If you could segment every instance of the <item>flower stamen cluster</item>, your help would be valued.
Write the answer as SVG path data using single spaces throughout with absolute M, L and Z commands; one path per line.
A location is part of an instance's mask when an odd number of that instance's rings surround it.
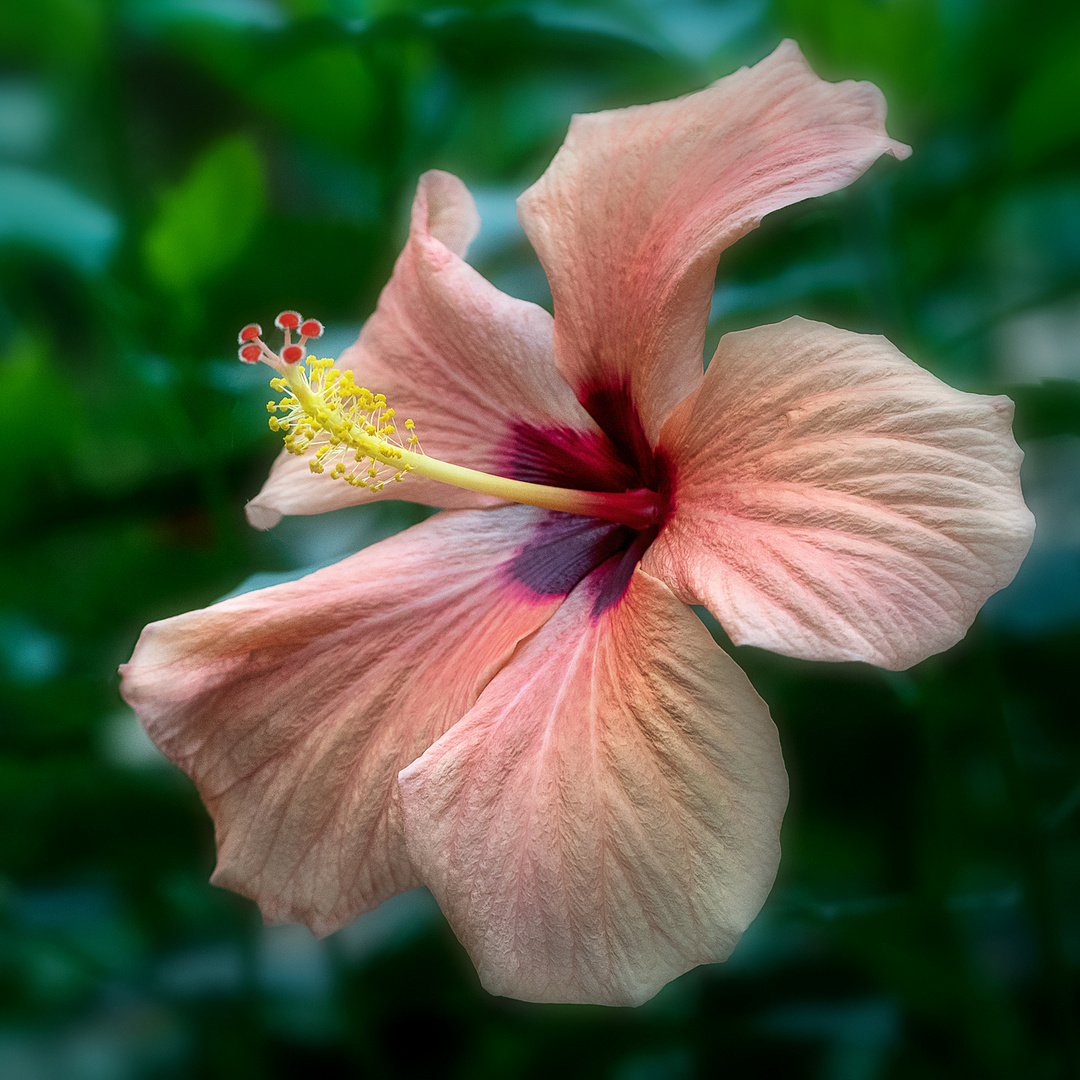
M 285 376 L 271 380 L 271 387 L 287 394 L 280 400 L 267 402 L 270 429 L 283 432 L 285 448 L 291 454 L 302 456 L 314 445 L 318 446 L 308 465 L 313 474 L 326 474 L 356 487 L 380 491 L 388 480 L 387 466 L 393 469 L 393 481 L 400 482 L 413 466 L 402 461 L 402 450 L 419 451 L 419 442 L 412 419 L 404 421 L 405 435 L 399 434 L 394 409 L 388 405 L 385 397 L 355 383 L 352 371 L 335 367 L 335 360 L 310 358 L 305 364 L 293 365 Z
M 312 473 L 323 474 L 330 465 L 328 476 L 371 491 L 381 491 L 388 479 L 386 465 L 393 470 L 393 479 L 399 483 L 422 453 L 412 419 L 405 421 L 406 436 L 399 435 L 394 412 L 384 397 L 356 384 L 351 370 L 335 368 L 333 359 L 306 358 L 307 341 L 322 337 L 325 327 L 317 319 L 304 319 L 297 311 L 287 310 L 276 316 L 275 325 L 284 335 L 284 345 L 277 354 L 262 341 L 262 328 L 256 323 L 247 324 L 238 334 L 239 358 L 247 364 L 263 362 L 279 373 L 270 386 L 287 395 L 278 401 L 267 401 L 270 429 L 284 433 L 285 449 L 291 454 L 302 456 L 315 444 L 315 453 L 309 464 Z M 300 336 L 296 344 L 291 336 L 294 331 Z M 402 460 L 407 453 L 411 461 Z

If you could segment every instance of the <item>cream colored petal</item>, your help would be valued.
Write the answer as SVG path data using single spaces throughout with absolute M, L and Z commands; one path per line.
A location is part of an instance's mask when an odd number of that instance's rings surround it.
M 147 627 L 123 673 L 122 691 L 156 744 L 192 777 L 215 822 L 219 856 L 213 881 L 257 900 L 268 922 L 303 921 L 317 934 L 329 933 L 394 894 L 419 883 L 408 861 L 395 806 L 396 774 L 468 711 L 520 642 L 547 619 L 562 597 L 538 597 L 513 581 L 508 564 L 530 537 L 543 512 L 517 507 L 445 513 L 301 580 L 254 592 Z
M 860 335 L 797 318 L 724 336 L 699 391 L 678 406 L 663 428 L 660 446 L 674 473 L 674 509 L 642 564 L 689 602 L 707 604 L 734 641 L 809 659 L 869 661 L 890 669 L 901 669 L 954 644 L 964 635 L 985 599 L 1011 581 L 1030 545 L 1034 523 L 1019 491 L 1020 454 L 1011 433 L 1012 402 L 956 391 L 910 361 L 882 337 Z
M 639 411 L 646 434 L 653 442 L 668 411 L 700 382 L 704 338 L 718 257 L 725 248 L 756 226 L 768 212 L 851 184 L 882 152 L 905 158 L 909 150 L 886 136 L 884 98 L 872 83 L 826 83 L 813 74 L 794 42 L 786 41 L 756 66 L 736 72 L 700 92 L 672 101 L 574 117 L 565 143 L 542 178 L 519 199 L 519 216 L 547 272 L 554 301 L 556 363 L 584 402 L 594 394 L 624 389 Z
M 776 733 L 764 704 L 734 662 L 717 647 L 700 623 L 659 581 L 637 570 L 621 600 L 597 612 L 599 570 L 580 587 L 488 686 L 470 713 L 399 776 L 409 856 L 476 964 L 484 985 L 490 992 L 534 1001 L 639 1004 L 694 965 L 726 959 L 771 888 L 779 857 L 778 832 L 788 790 Z

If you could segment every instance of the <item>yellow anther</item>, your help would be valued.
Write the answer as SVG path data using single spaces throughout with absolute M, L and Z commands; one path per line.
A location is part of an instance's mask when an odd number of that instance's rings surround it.
M 380 491 L 384 481 L 378 477 L 390 466 L 385 479 L 401 480 L 410 467 L 399 461 L 404 451 L 394 420 L 394 408 L 388 407 L 385 397 L 357 384 L 352 371 L 337 367 L 332 359 L 311 357 L 302 363 L 290 366 L 282 376 L 271 379 L 271 386 L 285 393 L 281 400 L 267 402 L 270 429 L 283 432 L 287 451 L 298 456 L 314 451 L 309 467 L 314 474 L 327 471 L 330 479 L 342 479 L 354 486 Z M 357 474 L 347 462 L 359 464 L 366 461 L 368 465 Z M 416 435 L 411 436 L 411 446 L 417 443 Z M 411 433 L 414 426 L 410 420 L 407 425 Z

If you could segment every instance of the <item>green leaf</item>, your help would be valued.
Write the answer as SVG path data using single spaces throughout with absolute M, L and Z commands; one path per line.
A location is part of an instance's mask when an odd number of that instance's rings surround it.
M 370 125 L 379 96 L 378 85 L 355 50 L 347 45 L 306 51 L 281 62 L 260 63 L 258 70 L 245 80 L 247 92 L 270 114 L 283 119 L 304 134 L 341 146 L 354 147 Z
M 61 63 L 70 72 L 94 61 L 99 56 L 106 37 L 107 8 L 97 0 L 1 0 L 0 5 L 0 55 L 21 65 L 40 59 Z
M 43 340 L 19 334 L 0 361 L 0 382 L 9 401 L 22 404 L 8 410 L 0 435 L 0 528 L 6 528 L 58 487 L 63 487 L 70 474 L 72 453 L 76 433 L 82 425 L 82 408 L 72 386 L 57 369 Z
M 1080 97 L 1080 38 L 1074 37 L 1063 44 L 1057 53 L 1036 68 L 1032 77 L 1022 89 L 1015 100 L 1008 116 L 1008 126 L 1016 156 L 1026 165 L 1080 140 L 1080 110 L 1075 109 L 1075 103 Z
M 262 166 L 257 150 L 248 138 L 237 136 L 221 140 L 203 152 L 182 182 L 163 197 L 159 212 L 144 237 L 144 255 L 149 272 L 166 290 L 183 293 L 198 288 L 231 267 L 247 248 L 265 212 L 265 185 Z

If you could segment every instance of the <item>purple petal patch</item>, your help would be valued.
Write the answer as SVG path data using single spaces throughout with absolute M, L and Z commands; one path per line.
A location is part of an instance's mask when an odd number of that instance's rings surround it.
M 586 576 L 612 556 L 629 548 L 634 542 L 635 532 L 626 526 L 551 510 L 536 528 L 533 536 L 508 566 L 512 579 L 543 595 L 566 595 Z
M 619 601 L 626 591 L 635 568 L 660 530 L 656 527 L 638 533 L 631 544 L 626 549 L 610 558 L 606 563 L 598 568 L 591 583 L 595 590 L 592 616 L 594 620 Z

